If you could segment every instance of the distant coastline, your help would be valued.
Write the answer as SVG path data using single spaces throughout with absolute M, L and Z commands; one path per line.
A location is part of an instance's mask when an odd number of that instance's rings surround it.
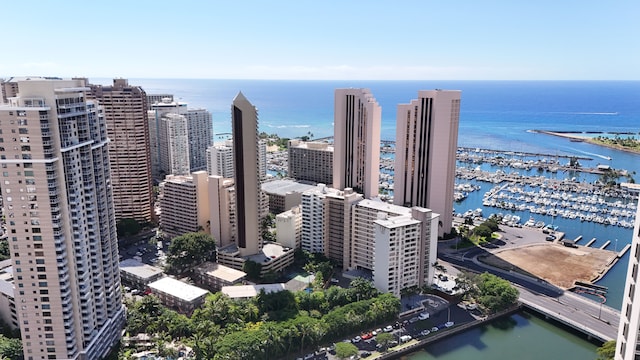
M 560 137 L 569 139 L 570 141 L 577 142 L 585 142 L 596 145 L 640 155 L 640 149 L 636 148 L 630 148 L 619 145 L 611 144 L 604 143 L 596 140 L 590 137 L 578 135 L 581 134 L 603 134 L 626 135 L 633 135 L 636 133 L 630 132 L 586 132 L 564 131 L 533 130 L 530 130 L 530 132 L 538 133 Z

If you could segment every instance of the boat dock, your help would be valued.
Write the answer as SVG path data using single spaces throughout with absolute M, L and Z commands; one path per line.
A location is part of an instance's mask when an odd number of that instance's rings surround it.
M 630 249 L 631 245 L 632 244 L 626 244 L 624 248 L 619 252 L 618 251 L 617 257 L 619 258 L 621 257 Z
M 607 240 L 604 245 L 601 246 L 600 249 L 606 249 L 606 248 L 609 244 L 610 246 L 611 240 Z
M 596 241 L 596 238 L 592 238 L 592 239 L 584 246 L 589 247 Z

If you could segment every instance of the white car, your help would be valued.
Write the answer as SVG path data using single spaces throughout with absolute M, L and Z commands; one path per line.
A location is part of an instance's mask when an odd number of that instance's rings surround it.
M 390 325 L 388 326 L 387 326 L 383 329 L 385 333 L 386 332 L 391 332 L 393 331 L 393 327 Z
M 454 322 L 453 321 L 449 321 L 445 323 L 444 326 L 448 328 L 454 325 Z
M 424 312 L 420 313 L 418 317 L 420 320 L 424 320 L 429 319 L 430 314 L 427 312 Z

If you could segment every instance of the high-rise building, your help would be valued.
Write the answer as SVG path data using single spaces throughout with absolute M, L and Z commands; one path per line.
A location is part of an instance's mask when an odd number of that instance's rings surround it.
M 284 246 L 296 249 L 300 248 L 301 241 L 302 217 L 300 206 L 295 206 L 289 210 L 276 215 L 276 241 Z
M 249 102 L 241 92 L 234 98 L 232 106 L 232 129 L 234 160 L 236 206 L 236 244 L 241 256 L 257 254 L 262 246 L 259 231 L 261 206 L 256 206 L 262 198 L 259 175 L 258 130 L 258 113 L 256 107 Z
M 166 237 L 171 238 L 182 235 L 186 233 L 203 231 L 209 233 L 210 207 L 208 192 L 209 190 L 207 173 L 203 171 L 199 171 L 188 175 L 167 175 L 164 182 L 161 185 L 161 195 L 160 202 L 162 211 L 160 215 L 160 225 Z
M 334 146 L 333 169 L 333 187 L 342 190 L 346 188 L 353 188 L 356 192 L 364 194 L 366 199 L 377 197 L 379 186 L 380 140 L 381 120 L 381 108 L 368 89 L 351 89 L 335 89 L 334 118 Z
M 140 86 L 130 86 L 126 79 L 114 79 L 112 86 L 91 85 L 91 96 L 96 99 L 103 108 L 104 116 L 107 126 L 107 135 L 110 140 L 109 147 L 109 154 L 111 173 L 111 179 L 116 220 L 129 218 L 145 223 L 152 220 L 153 202 L 153 187 L 151 175 L 151 165 L 149 131 L 149 124 L 147 110 L 147 95 Z
M 207 149 L 207 171 L 209 175 L 214 175 L 226 178 L 234 178 L 233 148 L 231 140 L 227 140 L 224 144 L 219 144 L 211 146 Z
M 207 164 L 206 151 L 213 143 L 213 138 L 212 117 L 210 112 L 205 109 L 188 109 L 186 114 L 187 120 L 190 160 L 189 158 L 190 170 L 192 172 L 207 169 Z
M 163 102 L 164 101 L 169 102 L 173 102 L 174 98 L 174 94 L 147 94 L 147 110 L 152 110 L 152 105 Z
M 632 238 L 626 282 L 621 311 L 615 356 L 615 360 L 634 360 L 640 358 L 640 286 L 637 285 L 640 280 L 640 204 L 636 210 L 635 223 Z
M 439 236 L 451 230 L 452 222 L 457 143 L 461 92 L 449 90 L 431 90 L 427 91 L 419 91 L 417 100 L 413 100 L 408 104 L 399 104 L 397 110 L 395 163 L 394 168 L 394 203 L 408 207 L 417 206 L 431 209 L 440 215 Z
M 334 148 L 329 143 L 323 142 L 305 142 L 298 140 L 290 140 L 288 144 L 288 176 L 297 180 L 326 184 L 333 184 L 333 164 Z
M 0 124 L 1 134 L 0 161 L 3 172 L 2 192 L 15 278 L 15 296 L 25 359 L 102 359 L 119 340 L 125 314 L 120 287 L 116 226 L 109 166 L 108 135 L 105 121 L 96 102 L 87 99 L 88 88 L 84 80 L 68 80 L 32 77 L 10 80 L 17 84 L 17 95 L 0 107 Z
M 209 182 L 210 222 L 211 234 L 217 242 L 217 247 L 222 248 L 235 242 L 236 220 L 235 189 L 233 179 L 228 179 L 212 174 L 209 178 Z
M 159 126 L 160 142 L 159 140 L 160 160 L 160 173 L 167 175 L 171 174 L 178 175 L 185 175 L 189 174 L 190 165 L 190 151 L 188 121 L 186 116 L 174 113 L 166 113 L 160 119 Z
M 151 104 L 149 113 L 152 168 L 153 177 L 162 178 L 168 174 L 178 174 L 185 175 L 195 171 L 207 169 L 207 150 L 213 143 L 213 134 L 211 113 L 204 109 L 189 109 L 186 103 L 173 101 L 172 98 L 165 97 L 158 102 Z M 188 151 L 183 151 L 185 146 Z
M 378 219 L 374 221 L 374 247 L 373 278 L 374 284 L 379 291 L 392 293 L 399 298 L 403 289 L 414 287 L 420 287 L 431 284 L 436 270 L 432 265 L 437 261 L 437 237 L 438 215 L 433 213 L 429 209 L 414 207 L 408 213 L 398 216 L 390 216 L 386 213 L 378 213 Z
M 301 206 L 302 216 L 301 248 L 306 251 L 321 253 L 341 264 L 347 269 L 351 253 L 351 210 L 352 206 L 362 200 L 362 194 L 355 193 L 352 189 L 348 188 L 343 191 L 327 187 L 323 184 L 319 184 L 314 188 L 302 192 L 302 202 Z

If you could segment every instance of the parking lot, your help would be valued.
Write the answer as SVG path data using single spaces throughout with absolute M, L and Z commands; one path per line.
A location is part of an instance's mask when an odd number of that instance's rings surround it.
M 372 329 L 356 336 L 342 340 L 345 342 L 349 342 L 355 345 L 359 351 L 358 358 L 368 358 L 380 349 L 376 340 L 377 334 L 381 332 L 388 332 L 394 335 L 394 340 L 389 347 L 392 348 L 412 339 L 422 340 L 440 331 L 445 331 L 450 327 L 475 320 L 471 314 L 466 310 L 442 300 L 438 301 L 432 298 L 430 304 L 438 304 L 437 306 L 430 308 L 428 318 L 424 315 L 416 314 L 410 317 L 403 318 L 396 322 L 376 329 Z M 337 358 L 332 350 L 333 346 L 329 345 L 328 347 L 320 348 L 314 353 L 309 353 L 294 359 L 319 360 L 337 360 Z

